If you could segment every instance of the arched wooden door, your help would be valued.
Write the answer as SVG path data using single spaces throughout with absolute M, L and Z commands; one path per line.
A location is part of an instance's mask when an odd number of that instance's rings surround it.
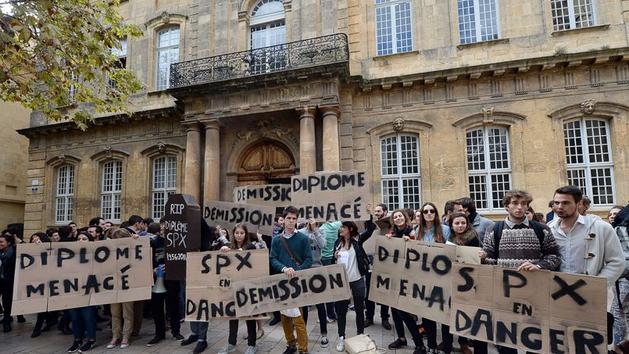
M 289 149 L 283 144 L 279 142 L 270 140 L 263 140 L 253 145 L 244 151 L 241 156 L 238 171 L 238 185 L 245 185 L 266 184 L 277 183 L 290 183 L 290 177 L 295 174 L 296 170 L 295 160 Z

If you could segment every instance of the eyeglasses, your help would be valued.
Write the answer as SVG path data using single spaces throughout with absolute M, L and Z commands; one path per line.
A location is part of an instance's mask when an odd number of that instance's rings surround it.
M 423 212 L 421 213 L 426 214 L 435 214 L 435 210 L 433 209 L 425 209 L 421 211 Z

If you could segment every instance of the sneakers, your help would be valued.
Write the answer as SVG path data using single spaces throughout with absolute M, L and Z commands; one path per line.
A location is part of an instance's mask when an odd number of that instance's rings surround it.
M 255 354 L 257 350 L 256 347 L 257 346 L 248 346 L 245 352 L 243 353 L 246 354 Z
M 399 349 L 403 347 L 407 346 L 407 341 L 403 339 L 399 338 L 395 340 L 395 341 L 388 345 L 388 348 L 393 350 L 395 349 Z
M 198 341 L 197 344 L 193 350 L 193 354 L 198 354 L 203 352 L 207 347 L 207 343 L 204 339 L 203 341 Z
M 426 348 L 422 346 L 423 347 L 416 347 L 414 351 L 413 350 L 413 354 L 427 354 Z
M 156 336 L 150 340 L 146 345 L 148 347 L 149 347 L 158 343 L 165 338 L 162 336 Z
M 92 349 L 95 345 L 95 340 L 87 340 L 79 349 L 79 353 L 83 353 L 88 351 Z
M 67 352 L 70 353 L 74 353 L 78 351 L 82 344 L 82 341 L 80 340 L 75 340 L 70 348 L 68 348 Z
M 268 325 L 270 326 L 274 326 L 281 322 L 281 318 L 278 316 L 279 317 L 275 317 L 269 321 Z
M 328 340 L 327 336 L 323 335 L 320 341 L 320 344 L 322 348 L 327 348 L 329 344 L 329 340 Z
M 181 341 L 181 346 L 185 346 L 193 343 L 197 341 L 198 340 L 198 336 L 196 335 L 190 335 L 189 337 Z
M 236 348 L 236 346 L 228 343 L 225 347 L 221 348 L 218 352 L 218 354 L 226 354 L 234 352 Z
M 336 348 L 337 351 L 340 352 L 344 352 L 345 350 L 344 341 L 344 337 L 342 336 L 340 336 L 337 343 Z
M 389 330 L 393 329 L 392 328 L 392 327 L 389 321 L 387 320 L 389 319 L 383 319 L 382 321 L 382 325 L 384 329 Z
M 295 354 L 297 352 L 297 348 L 294 346 L 288 346 L 283 353 L 284 354 Z
M 108 349 L 112 349 L 116 347 L 120 342 L 120 340 L 116 339 L 112 339 L 110 343 L 105 347 Z
M 182 340 L 185 338 L 179 333 L 172 333 L 173 338 L 177 340 Z
M 336 320 L 335 318 L 327 317 L 325 318 L 327 318 L 327 322 L 330 323 L 332 323 L 336 321 Z

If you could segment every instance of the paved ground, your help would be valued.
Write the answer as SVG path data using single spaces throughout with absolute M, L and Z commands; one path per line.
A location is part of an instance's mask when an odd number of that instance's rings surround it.
M 22 324 L 14 322 L 12 333 L 0 333 L 0 353 L 30 353 L 34 354 L 63 353 L 72 343 L 72 336 L 61 335 L 56 329 L 44 333 L 38 338 L 30 338 L 35 320 L 35 315 L 26 315 L 27 322 Z M 147 347 L 146 343 L 153 337 L 154 326 L 152 320 L 145 320 L 139 337 L 135 337 L 127 349 L 105 349 L 106 344 L 110 341 L 110 332 L 105 323 L 98 323 L 103 330 L 97 332 L 97 347 L 92 350 L 93 353 L 161 353 L 187 354 L 191 353 L 194 345 L 182 347 L 179 342 L 170 337 L 155 346 Z M 335 346 L 337 338 L 336 331 L 336 323 L 329 324 L 328 328 L 330 344 L 328 348 L 322 348 L 319 344 L 320 335 L 319 328 L 316 318 L 316 308 L 311 311 L 308 325 L 309 337 L 309 348 L 311 353 L 336 353 Z M 258 341 L 258 353 L 266 353 L 277 354 L 282 353 L 285 348 L 281 324 L 270 328 L 265 322 L 265 336 Z M 215 354 L 227 343 L 228 329 L 227 321 L 213 321 L 208 332 L 208 348 L 205 353 Z M 367 328 L 366 332 L 375 340 L 379 347 L 385 347 L 394 340 L 394 330 L 387 331 L 381 327 L 377 317 L 376 324 Z M 239 330 L 238 343 L 236 354 L 244 353 L 246 346 L 246 340 L 242 339 L 246 332 L 243 321 Z M 348 315 L 348 321 L 347 336 L 355 335 L 354 313 L 350 311 Z M 413 352 L 409 346 L 406 350 L 386 351 L 397 354 L 409 354 Z M 182 328 L 182 333 L 185 337 L 190 333 L 188 324 L 184 324 Z

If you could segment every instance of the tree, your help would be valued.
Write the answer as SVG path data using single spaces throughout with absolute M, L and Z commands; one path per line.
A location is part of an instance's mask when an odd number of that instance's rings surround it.
M 118 58 L 111 50 L 120 49 L 120 40 L 139 36 L 143 33 L 137 26 L 125 23 L 117 10 L 120 0 L 0 0 L 0 99 L 19 103 L 33 110 L 40 111 L 53 121 L 71 119 L 84 129 L 95 114 L 128 112 L 127 104 L 129 96 L 141 88 L 141 84 L 132 73 L 119 65 Z

